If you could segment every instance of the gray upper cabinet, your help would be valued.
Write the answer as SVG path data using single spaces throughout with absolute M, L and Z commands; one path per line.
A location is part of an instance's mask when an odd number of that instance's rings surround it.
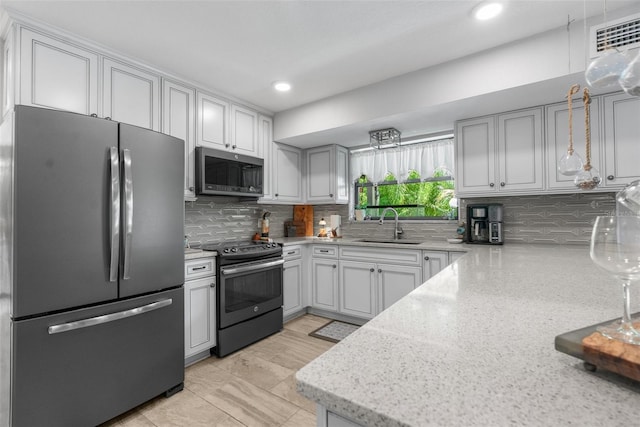
M 336 145 L 331 145 L 306 150 L 307 192 L 307 202 L 314 204 L 347 204 L 349 201 L 349 185 L 348 181 L 349 163 L 349 154 L 346 148 Z
M 458 196 L 481 196 L 536 193 L 544 189 L 543 165 L 543 134 L 542 107 L 523 110 L 491 116 L 459 121 L 456 124 L 456 184 Z
M 19 66 L 20 74 L 18 91 L 15 102 L 19 104 L 64 110 L 87 115 L 98 113 L 98 55 L 90 51 L 45 35 L 24 27 L 20 27 L 20 37 Z M 8 52 L 9 46 L 5 50 L 5 111 L 14 101 L 7 98 L 12 95 L 7 79 L 13 74 L 12 59 Z
M 458 195 L 479 193 L 480 194 L 491 194 L 497 192 L 495 172 L 496 168 L 495 149 L 495 118 L 491 116 L 460 121 L 456 123 L 456 190 Z
M 272 203 L 304 203 L 302 176 L 303 150 L 283 144 L 275 143 L 273 151 L 272 188 L 273 198 Z
M 196 125 L 195 116 L 196 103 L 195 98 L 195 90 L 172 81 L 164 80 L 163 85 L 162 108 L 162 132 L 184 140 L 185 142 L 185 175 L 184 192 L 186 200 L 192 200 L 195 196 L 195 186 L 194 182 L 195 174 L 194 170 L 195 164 L 195 129 Z
M 198 92 L 197 97 L 198 125 L 197 140 L 197 145 L 217 149 L 225 150 L 229 148 L 229 131 L 228 129 L 229 103 L 223 100 L 207 94 Z
M 604 149 L 605 167 L 600 169 L 604 183 L 604 187 L 612 189 L 619 188 L 640 177 L 640 168 L 639 164 L 640 152 L 640 98 L 628 96 L 624 93 L 603 96 L 604 116 Z
M 243 107 L 232 104 L 230 110 L 231 150 L 235 152 L 252 156 L 259 156 L 258 117 L 257 112 Z
M 103 63 L 103 115 L 117 121 L 126 123 L 153 130 L 160 131 L 160 77 L 147 71 L 123 63 L 109 58 L 104 58 Z

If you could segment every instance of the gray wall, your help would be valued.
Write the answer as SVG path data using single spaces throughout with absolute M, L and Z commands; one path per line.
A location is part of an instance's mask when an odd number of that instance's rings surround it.
M 480 203 L 502 203 L 505 208 L 504 226 L 505 242 L 568 244 L 588 245 L 593 221 L 596 216 L 612 214 L 615 208 L 614 193 L 578 193 L 562 195 L 528 196 L 473 199 L 461 200 L 460 221 L 425 221 L 417 223 L 402 222 L 406 238 L 423 238 L 427 240 L 438 240 L 454 237 L 458 223 L 464 221 L 466 205 Z M 265 210 L 270 211 L 270 237 L 284 237 L 284 221 L 292 219 L 293 207 L 289 205 L 265 205 L 225 198 L 203 197 L 194 202 L 185 202 L 185 233 L 193 246 L 227 240 L 250 239 L 258 230 L 258 221 Z M 376 222 L 357 222 L 348 220 L 348 205 L 320 205 L 314 207 L 314 233 L 319 231 L 318 223 L 321 217 L 329 218 L 332 214 L 341 215 L 343 220 L 342 233 L 347 237 L 392 237 L 393 221 L 387 221 L 381 226 Z

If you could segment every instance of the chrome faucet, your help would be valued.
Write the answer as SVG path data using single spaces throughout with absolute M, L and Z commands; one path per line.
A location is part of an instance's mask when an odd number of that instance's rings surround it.
M 399 226 L 398 219 L 398 213 L 395 209 L 391 207 L 386 207 L 383 211 L 380 217 L 379 223 L 381 226 L 384 222 L 384 217 L 387 211 L 391 210 L 395 215 L 395 217 L 394 240 L 398 240 L 399 239 L 401 234 L 403 234 L 403 229 Z

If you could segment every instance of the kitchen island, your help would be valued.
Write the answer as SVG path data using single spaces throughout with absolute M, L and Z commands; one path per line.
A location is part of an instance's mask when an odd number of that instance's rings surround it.
M 640 418 L 640 385 L 601 371 L 594 373 L 585 371 L 580 360 L 556 351 L 553 343 L 556 335 L 621 316 L 621 286 L 611 277 L 597 269 L 590 260 L 587 246 L 535 245 L 509 245 L 500 246 L 464 246 L 469 252 L 298 372 L 296 377 L 298 392 L 318 403 L 318 425 L 334 425 L 333 421 L 371 426 L 428 426 L 573 425 L 588 426 L 637 425 Z

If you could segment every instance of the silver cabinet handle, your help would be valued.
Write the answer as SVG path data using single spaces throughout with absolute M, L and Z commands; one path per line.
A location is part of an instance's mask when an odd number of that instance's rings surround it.
M 192 267 L 192 271 L 201 270 L 206 269 L 208 267 L 205 265 L 197 267 Z
M 495 184 L 494 183 L 490 183 L 489 185 L 490 187 L 494 187 Z
M 370 268 L 370 272 L 374 273 L 373 272 L 376 270 L 374 268 Z
M 210 286 L 211 288 L 215 288 L 216 283 L 215 285 L 215 283 L 211 283 Z
M 428 260 L 427 261 L 431 258 L 429 256 L 425 256 L 424 259 L 424 260 Z
M 291 251 L 287 252 L 287 255 L 292 255 L 296 253 L 295 251 Z
M 382 273 L 382 269 L 379 268 L 378 271 L 378 273 Z
M 90 318 L 72 322 L 51 326 L 47 329 L 49 334 L 55 334 L 98 325 L 138 315 L 162 308 L 172 304 L 172 299 L 167 299 L 119 312 L 109 314 Z
M 501 182 L 500 185 L 502 187 L 503 187 L 507 184 L 505 182 Z
M 241 273 L 258 270 L 263 268 L 275 266 L 285 264 L 283 259 L 273 261 L 269 262 L 262 262 L 248 265 L 235 268 L 221 268 L 220 271 L 221 274 L 230 274 Z
M 329 253 L 329 250 L 325 249 L 320 249 L 319 252 L 324 253 Z
M 123 279 L 130 279 L 131 251 L 133 228 L 133 188 L 131 152 L 127 149 L 123 149 L 124 177 L 124 228 L 124 254 Z
M 118 278 L 118 273 L 120 241 L 120 180 L 118 150 L 117 147 L 110 147 L 110 225 L 110 257 L 109 282 L 115 282 Z

